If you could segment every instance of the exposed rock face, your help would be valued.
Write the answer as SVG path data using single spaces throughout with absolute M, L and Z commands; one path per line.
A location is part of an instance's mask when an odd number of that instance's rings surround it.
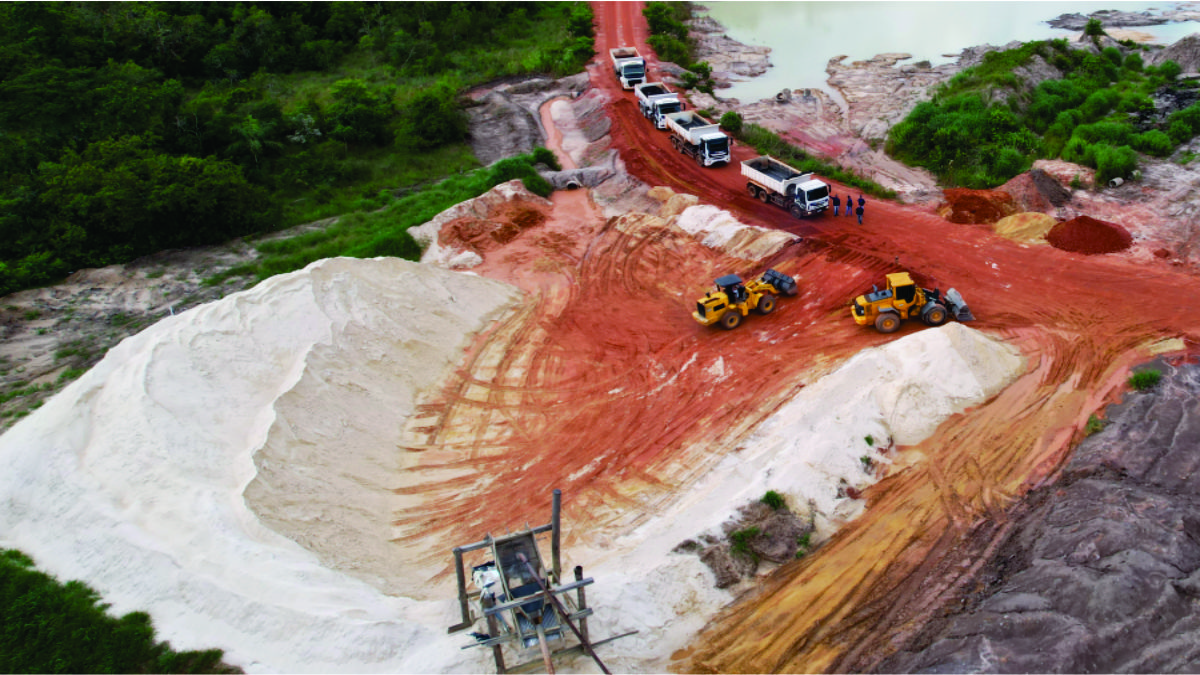
M 783 564 L 808 551 L 807 541 L 814 529 L 809 519 L 803 518 L 786 508 L 774 509 L 761 502 L 753 502 L 742 507 L 736 520 L 727 522 L 722 526 L 723 536 L 703 535 L 697 540 L 687 540 L 676 547 L 676 553 L 694 552 L 713 571 L 716 588 L 727 588 L 756 575 L 761 562 Z
M 1200 365 L 1158 364 L 1165 376 L 1153 392 L 1129 394 L 1125 402 L 1109 409 L 1109 426 L 1082 442 L 1058 482 L 1032 494 L 1026 510 L 1012 528 L 1013 534 L 999 549 L 979 585 L 981 590 L 959 614 L 936 622 L 911 646 L 880 666 L 879 672 L 1190 672 L 1200 669 L 1200 474 L 1196 469 L 1200 438 Z
M 961 69 L 959 65 L 949 64 L 932 67 L 927 63 L 897 65 L 902 61 L 910 59 L 912 55 L 905 53 L 885 53 L 866 60 L 845 64 L 845 56 L 834 57 L 825 67 L 829 76 L 828 83 L 840 93 L 849 105 L 847 120 L 850 130 L 856 135 L 865 139 L 884 139 L 891 126 L 904 119 L 916 104 L 929 98 L 930 88 L 947 80 Z
M 689 21 L 690 34 L 696 42 L 696 60 L 708 62 L 712 69 L 713 79 L 718 82 L 718 86 L 729 87 L 729 80 L 733 79 L 753 77 L 765 73 L 771 66 L 769 55 L 770 47 L 745 45 L 728 37 L 723 26 L 709 16 L 700 16 Z
M 1192 34 L 1181 39 L 1166 48 L 1152 53 L 1145 59 L 1149 65 L 1159 65 L 1168 60 L 1174 61 L 1182 68 L 1183 72 L 1195 72 L 1200 71 L 1200 34 Z
M 1099 10 L 1087 16 L 1077 13 L 1064 14 L 1046 23 L 1052 27 L 1067 30 L 1083 30 L 1090 19 L 1098 19 L 1104 27 L 1119 27 L 1159 25 L 1169 22 L 1168 18 L 1161 15 L 1157 16 L 1152 15 L 1148 12 L 1130 12 L 1115 10 Z
M 506 83 L 485 86 L 467 93 L 474 104 L 466 109 L 469 121 L 471 148 L 482 164 L 490 164 L 503 158 L 530 152 L 534 147 L 545 144 L 546 132 L 542 127 L 538 110 L 542 103 L 557 96 L 576 96 L 586 88 L 588 81 L 586 72 L 559 80 L 537 77 Z

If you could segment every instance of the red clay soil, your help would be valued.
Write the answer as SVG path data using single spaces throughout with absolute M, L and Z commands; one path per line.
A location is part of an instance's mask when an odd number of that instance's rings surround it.
M 608 100 L 613 142 L 631 174 L 650 185 L 665 185 L 734 212 L 742 221 L 801 234 L 805 240 L 756 265 L 723 256 L 676 230 L 599 217 L 584 191 L 557 193 L 548 219 L 488 253 L 475 273 L 514 282 L 530 292 L 522 305 L 477 339 L 462 367 L 436 400 L 426 401 L 412 427 L 415 463 L 396 493 L 413 505 L 395 516 L 396 541 L 445 562 L 451 546 L 547 519 L 551 488 L 563 489 L 568 559 L 572 541 L 614 539 L 670 504 L 802 386 L 831 371 L 858 351 L 897 339 L 853 324 L 846 302 L 893 270 L 908 269 L 927 285 L 960 289 L 979 320 L 970 326 L 1013 342 L 1028 359 L 1028 372 L 990 402 L 944 423 L 932 437 L 908 452 L 920 454 L 867 491 L 868 510 L 810 556 L 777 569 L 758 594 L 735 604 L 677 658 L 675 669 L 720 672 L 866 671 L 915 634 L 942 602 L 971 582 L 974 568 L 1006 533 L 1006 509 L 1032 487 L 1052 478 L 1091 414 L 1115 394 L 1149 342 L 1179 335 L 1194 347 L 1200 339 L 1200 319 L 1177 295 L 1196 279 L 1168 266 L 1138 265 L 1121 256 L 1086 258 L 1050 247 L 1029 247 L 901 205 L 868 198 L 864 222 L 827 215 L 802 221 L 748 196 L 736 162 L 756 154 L 737 145 L 733 165 L 704 169 L 680 154 L 637 112 L 632 93 L 620 90 L 607 62 L 609 48 L 633 44 L 657 66 L 647 43 L 641 3 L 595 3 L 597 56 L 589 67 L 592 83 Z M 731 332 L 701 327 L 690 318 L 691 307 L 717 275 L 733 272 L 752 277 L 768 266 L 797 276 L 802 293 Z M 714 382 L 712 366 L 720 362 L 726 377 Z M 901 335 L 924 329 L 907 322 Z
M 952 223 L 965 224 L 992 224 L 1004 217 L 1018 212 L 1018 208 L 1013 196 L 1006 192 L 995 190 L 976 190 L 961 188 L 952 188 L 944 191 L 945 202 L 937 207 L 937 213 Z
M 1046 239 L 1052 246 L 1067 251 L 1091 255 L 1113 253 L 1128 249 L 1132 243 L 1132 235 L 1118 224 L 1099 220 L 1086 216 L 1079 216 L 1057 224 L 1046 234 Z

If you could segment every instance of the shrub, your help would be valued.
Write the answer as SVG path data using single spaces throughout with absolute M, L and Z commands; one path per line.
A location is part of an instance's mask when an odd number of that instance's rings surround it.
M 150 616 L 143 612 L 133 612 L 118 618 L 107 614 L 108 605 L 102 602 L 97 592 L 79 581 L 70 581 L 64 584 L 35 569 L 32 559 L 16 550 L 0 550 L 0 647 L 0 671 L 12 673 L 31 672 L 231 672 L 221 661 L 222 650 L 174 652 L 168 642 L 156 642 Z
M 757 562 L 757 555 L 750 549 L 749 544 L 750 541 L 761 534 L 760 528 L 756 527 L 751 527 L 732 532 L 729 536 L 731 543 L 731 553 L 742 555 L 752 558 Z
M 1098 19 L 1093 18 L 1088 20 L 1084 30 L 1084 35 L 1092 37 L 1098 37 L 1106 34 L 1103 28 L 1102 22 Z
M 741 115 L 735 111 L 728 111 L 721 116 L 720 121 L 721 127 L 733 133 L 737 133 L 742 130 L 743 122 Z
M 1174 60 L 1167 60 L 1158 66 L 1158 73 L 1169 81 L 1174 81 L 1182 72 L 1182 68 Z
M 1127 145 L 1116 147 L 1105 144 L 1098 144 L 1093 146 L 1095 159 L 1096 179 L 1099 184 L 1107 183 L 1110 179 L 1119 177 L 1124 178 L 1129 176 L 1137 167 L 1137 157 L 1135 152 Z
M 1129 386 L 1138 391 L 1145 391 L 1153 388 L 1158 385 L 1162 377 L 1162 372 L 1155 369 L 1151 369 L 1134 373 L 1130 377 L 1128 381 Z
M 1124 63 L 1124 67 L 1135 72 L 1141 72 L 1144 67 L 1144 62 L 1140 55 L 1136 53 L 1132 53 L 1125 57 Z
M 1171 154 L 1174 147 L 1170 137 L 1165 133 L 1159 130 L 1155 129 L 1137 135 L 1132 138 L 1132 146 L 1137 150 L 1158 157 L 1165 157 Z
M 1099 418 L 1095 414 L 1091 414 L 1087 422 L 1084 431 L 1085 435 L 1090 436 L 1104 429 L 1107 424 L 1105 421 Z
M 784 497 L 779 493 L 773 490 L 768 490 L 761 499 L 760 501 L 774 510 L 778 510 L 784 508 L 786 504 Z
M 534 163 L 540 163 L 545 165 L 556 171 L 561 171 L 562 167 L 557 157 L 554 152 L 544 147 L 535 147 L 532 153 L 532 159 Z

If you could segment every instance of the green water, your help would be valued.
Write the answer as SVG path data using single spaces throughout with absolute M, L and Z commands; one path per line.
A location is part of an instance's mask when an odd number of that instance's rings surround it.
M 784 88 L 818 88 L 827 89 L 825 67 L 830 58 L 845 54 L 849 61 L 865 59 L 881 53 L 897 52 L 912 54 L 912 62 L 926 60 L 935 65 L 952 62 L 963 48 L 984 44 L 1003 45 L 1014 40 L 1025 41 L 1074 36 L 1078 34 L 1054 29 L 1044 23 L 1065 13 L 1089 14 L 1102 8 L 1157 14 L 1164 9 L 1176 9 L 1181 3 L 1067 1 L 1007 2 L 985 0 L 972 2 L 807 1 L 803 2 L 706 2 L 707 14 L 726 26 L 728 36 L 746 44 L 771 46 L 772 68 L 764 75 L 717 92 L 722 98 L 736 97 L 745 102 L 771 97 Z M 1188 21 L 1155 26 L 1129 28 L 1155 36 L 1157 42 L 1167 44 L 1200 30 L 1200 23 Z

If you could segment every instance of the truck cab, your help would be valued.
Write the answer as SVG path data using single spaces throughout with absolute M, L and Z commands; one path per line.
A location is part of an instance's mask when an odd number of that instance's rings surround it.
M 633 89 L 636 85 L 645 81 L 646 77 L 645 62 L 642 58 L 638 58 L 620 62 L 615 66 L 618 72 L 618 76 L 624 89 Z
M 807 213 L 814 213 L 822 211 L 829 207 L 830 187 L 822 181 L 814 179 L 795 186 L 795 191 L 793 197 L 794 201 Z
M 656 128 L 661 130 L 667 128 L 666 119 L 665 115 L 684 110 L 684 105 L 678 98 L 661 101 L 657 101 L 653 102 L 653 110 L 651 118 L 654 123 Z
M 702 135 L 701 140 L 703 147 L 703 162 L 704 166 L 710 166 L 717 163 L 730 161 L 731 156 L 730 152 L 729 139 L 725 134 L 720 133 Z

